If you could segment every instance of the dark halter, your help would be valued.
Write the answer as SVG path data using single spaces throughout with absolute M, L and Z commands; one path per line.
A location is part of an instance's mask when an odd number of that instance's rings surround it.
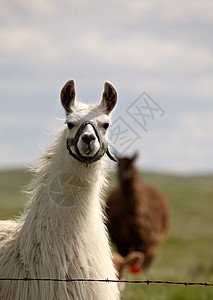
M 66 144 L 69 154 L 77 160 L 81 162 L 88 163 L 86 164 L 92 163 L 97 161 L 106 153 L 110 159 L 116 162 L 116 160 L 111 154 L 108 149 L 108 143 L 102 140 L 102 138 L 99 133 L 98 130 L 97 126 L 92 122 L 90 121 L 85 121 L 78 129 L 76 133 L 74 138 L 67 139 L 67 143 Z M 81 154 L 77 146 L 78 141 L 81 134 L 85 126 L 87 125 L 90 124 L 93 128 L 100 144 L 100 147 L 98 151 L 94 155 L 90 157 L 86 157 Z M 76 154 L 72 152 L 71 147 L 72 145 L 73 147 L 74 145 Z

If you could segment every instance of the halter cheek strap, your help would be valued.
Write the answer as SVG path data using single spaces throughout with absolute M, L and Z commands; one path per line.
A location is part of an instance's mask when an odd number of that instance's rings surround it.
M 90 121 L 86 121 L 80 126 L 76 133 L 74 138 L 67 139 L 67 143 L 66 144 L 69 154 L 77 160 L 81 162 L 87 163 L 87 164 L 95 162 L 98 160 L 106 153 L 110 159 L 116 162 L 116 160 L 111 154 L 109 151 L 107 142 L 103 141 L 102 137 L 101 136 L 98 131 L 98 129 L 94 123 Z M 100 146 L 99 150 L 94 155 L 90 157 L 86 157 L 81 154 L 77 146 L 78 141 L 81 134 L 86 125 L 87 125 L 90 124 L 93 128 L 98 139 Z M 75 152 L 77 153 L 72 152 L 71 147 L 72 146 L 76 147 L 75 148 Z

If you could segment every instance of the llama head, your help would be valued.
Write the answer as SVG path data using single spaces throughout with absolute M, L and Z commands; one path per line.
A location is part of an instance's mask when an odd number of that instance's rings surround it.
M 115 106 L 117 101 L 117 92 L 111 83 L 106 82 L 104 86 L 104 90 L 101 103 L 94 105 L 88 105 L 76 102 L 75 81 L 72 79 L 65 84 L 61 92 L 61 101 L 66 113 L 67 135 L 66 144 L 67 142 L 67 148 L 71 156 L 77 160 L 86 163 L 92 163 L 98 160 L 106 153 L 113 161 L 114 159 L 109 152 L 108 147 L 107 133 L 110 123 L 110 119 L 109 115 Z
M 118 253 L 116 252 L 113 253 L 112 256 L 113 263 L 118 275 L 118 280 L 122 281 L 125 280 L 125 272 L 128 267 L 129 269 L 132 274 L 136 274 L 140 273 L 142 264 L 145 258 L 144 254 L 141 252 L 137 251 L 133 251 L 128 254 L 128 255 L 124 257 Z M 123 291 L 125 287 L 124 283 L 120 282 L 119 285 L 120 292 L 121 291 Z
M 118 173 L 119 179 L 120 181 L 125 183 L 129 182 L 135 177 L 136 171 L 134 164 L 134 163 L 138 156 L 138 153 L 134 153 L 132 157 L 119 157 L 118 160 Z
M 140 272 L 142 264 L 145 258 L 144 254 L 141 252 L 137 251 L 133 251 L 128 254 L 128 255 L 124 257 L 118 253 L 116 252 L 113 253 L 113 262 L 114 266 L 118 273 L 118 278 L 119 280 L 123 280 L 125 277 L 125 268 L 126 270 L 127 266 L 132 274 L 136 274 Z

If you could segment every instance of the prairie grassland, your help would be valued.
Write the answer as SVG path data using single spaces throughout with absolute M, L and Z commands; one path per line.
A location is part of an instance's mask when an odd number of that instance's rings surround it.
M 136 276 L 126 273 L 126 279 L 141 280 L 162 280 L 204 282 L 213 283 L 213 175 L 181 176 L 152 173 L 146 173 L 142 176 L 145 181 L 151 183 L 159 187 L 166 197 L 170 207 L 171 216 L 170 221 L 170 231 L 168 237 L 160 249 L 159 253 L 149 271 Z M 194 286 L 190 287 L 171 285 L 173 286 L 152 284 L 148 285 L 142 284 L 132 284 L 128 283 L 122 297 L 123 300 L 209 300 L 213 299 L 213 287 L 200 287 Z M 18 215 L 22 212 L 27 199 L 25 194 L 21 192 L 31 179 L 31 174 L 23 170 L 9 170 L 0 172 L 0 219 L 10 219 Z M 112 186 L 116 184 L 115 174 L 110 174 L 110 181 Z

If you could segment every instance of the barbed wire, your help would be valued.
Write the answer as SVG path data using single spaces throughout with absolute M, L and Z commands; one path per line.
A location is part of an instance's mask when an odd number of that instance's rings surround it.
M 0 281 L 36 281 L 57 282 L 64 282 L 68 283 L 69 282 L 98 282 L 113 283 L 142 284 L 148 284 L 146 285 L 153 284 L 158 284 L 175 285 L 192 286 L 199 286 L 212 287 L 213 283 L 205 282 L 200 282 L 172 281 L 152 280 L 147 280 L 149 279 L 143 280 L 124 280 L 104 279 L 82 279 L 80 278 L 76 279 L 66 278 L 68 279 L 40 278 L 0 278 Z

